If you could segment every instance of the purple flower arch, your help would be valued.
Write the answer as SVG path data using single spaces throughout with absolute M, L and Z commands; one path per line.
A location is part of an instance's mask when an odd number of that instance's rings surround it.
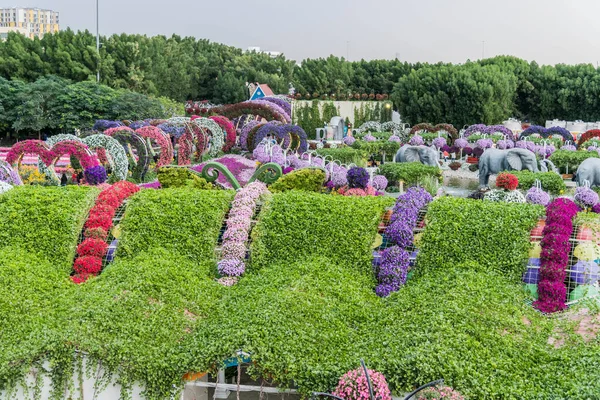
M 210 111 L 219 115 L 222 115 L 230 119 L 233 119 L 248 114 L 259 116 L 269 121 L 273 120 L 277 120 L 283 123 L 290 123 L 291 119 L 284 109 L 277 105 L 271 102 L 262 100 L 253 100 L 214 108 Z
M 264 123 L 259 121 L 249 121 L 242 129 L 240 134 L 240 138 L 239 140 L 241 149 L 247 151 L 249 150 L 248 143 L 248 138 L 250 134 L 250 132 L 258 126 L 260 126 L 264 125 Z
M 287 124 L 280 127 L 281 131 L 290 136 L 291 140 L 290 148 L 295 149 L 300 153 L 305 153 L 308 149 L 308 138 L 306 132 L 300 126 Z
M 291 117 L 291 104 L 286 101 L 279 98 L 273 97 L 265 97 L 261 99 L 261 100 L 273 103 L 283 109 L 286 113 L 288 117 Z

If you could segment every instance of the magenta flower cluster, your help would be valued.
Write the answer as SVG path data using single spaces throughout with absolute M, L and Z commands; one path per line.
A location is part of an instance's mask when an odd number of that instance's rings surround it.
M 566 271 L 571 245 L 569 240 L 573 230 L 573 220 L 577 213 L 579 207 L 572 201 L 565 198 L 558 198 L 548 205 L 546 212 L 546 224 L 542 233 L 543 238 L 540 244 L 542 248 L 540 259 L 541 264 L 540 273 L 540 281 L 538 285 L 538 299 L 533 305 L 542 312 L 549 313 L 564 310 L 566 306 L 566 287 L 564 283 L 566 276 Z
M 378 282 L 376 293 L 381 297 L 386 297 L 391 293 L 399 290 L 401 286 L 405 283 L 408 270 L 410 264 L 409 255 L 406 249 L 412 245 L 414 236 L 414 230 L 417 224 L 419 211 L 433 200 L 432 196 L 422 188 L 410 188 L 407 192 L 399 197 L 394 207 L 392 215 L 390 219 L 390 224 L 387 228 L 385 233 L 394 245 L 383 252 L 380 265 L 376 266 L 375 271 Z
M 221 258 L 217 266 L 219 274 L 223 277 L 237 277 L 242 275 L 245 271 L 245 261 L 247 249 L 247 243 L 252 224 L 252 219 L 255 213 L 258 201 L 261 195 L 265 193 L 267 189 L 265 184 L 257 181 L 238 191 L 233 201 L 223 238 Z M 231 279 L 226 281 L 231 284 Z
M 370 400 L 369 387 L 365 373 L 363 369 L 359 368 L 348 372 L 341 377 L 333 394 L 336 396 L 346 400 Z M 384 375 L 376 371 L 368 370 L 374 397 L 379 400 L 392 400 L 391 393 Z

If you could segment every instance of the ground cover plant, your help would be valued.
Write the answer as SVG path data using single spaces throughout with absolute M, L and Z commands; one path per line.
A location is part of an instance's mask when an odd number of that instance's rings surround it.
M 600 389 L 597 378 L 599 341 L 574 334 L 577 325 L 563 318 L 545 317 L 530 306 L 519 281 L 526 264 L 530 230 L 545 211 L 541 206 L 479 202 L 465 199 L 441 198 L 428 205 L 427 227 L 421 239 L 416 275 L 398 291 L 383 299 L 375 294 L 376 279 L 371 266 L 371 248 L 383 210 L 394 202 L 383 197 L 354 198 L 293 191 L 275 194 L 259 214 L 259 223 L 253 230 L 251 266 L 233 288 L 218 285 L 214 250 L 233 192 L 181 189 L 142 190 L 131 198 L 122 225 L 122 243 L 115 261 L 99 275 L 78 286 L 69 282 L 69 270 L 54 267 L 56 262 L 71 266 L 73 253 L 63 252 L 48 259 L 38 250 L 0 247 L 0 388 L 13 387 L 28 366 L 50 359 L 56 398 L 61 397 L 77 364 L 72 351 L 79 350 L 120 376 L 120 382 L 127 390 L 137 380 L 145 385 L 147 398 L 167 399 L 181 386 L 184 372 L 210 370 L 240 349 L 252 355 L 251 371 L 283 387 L 293 381 L 304 395 L 314 390 L 332 392 L 343 374 L 355 368 L 362 357 L 370 368 L 382 372 L 395 394 L 440 377 L 469 398 L 490 399 L 594 398 Z M 74 250 L 77 238 L 70 235 L 79 211 L 67 208 L 67 218 L 55 211 L 49 224 L 65 221 L 58 231 Z M 5 221 L 5 229 L 32 231 L 37 220 L 21 218 L 18 228 Z M 1 208 L 10 193 L 0 195 Z

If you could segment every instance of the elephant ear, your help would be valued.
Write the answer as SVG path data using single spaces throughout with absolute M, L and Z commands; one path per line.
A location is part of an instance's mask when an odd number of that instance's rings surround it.
M 512 151 L 508 151 L 506 158 L 508 164 L 512 170 L 516 170 L 518 171 L 522 170 L 523 166 L 523 162 L 522 161 L 521 156 L 518 152 Z
M 407 162 L 420 162 L 421 160 L 419 151 L 417 147 L 410 147 L 405 150 L 405 158 Z

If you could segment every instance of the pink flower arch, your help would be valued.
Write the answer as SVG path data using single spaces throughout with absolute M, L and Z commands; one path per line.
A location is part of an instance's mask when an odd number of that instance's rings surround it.
M 159 161 L 155 164 L 157 169 L 162 166 L 169 165 L 173 158 L 173 148 L 170 140 L 168 136 L 160 129 L 156 127 L 152 126 L 147 126 L 137 129 L 135 132 L 144 138 L 148 138 L 156 142 L 156 143 L 161 149 Z

